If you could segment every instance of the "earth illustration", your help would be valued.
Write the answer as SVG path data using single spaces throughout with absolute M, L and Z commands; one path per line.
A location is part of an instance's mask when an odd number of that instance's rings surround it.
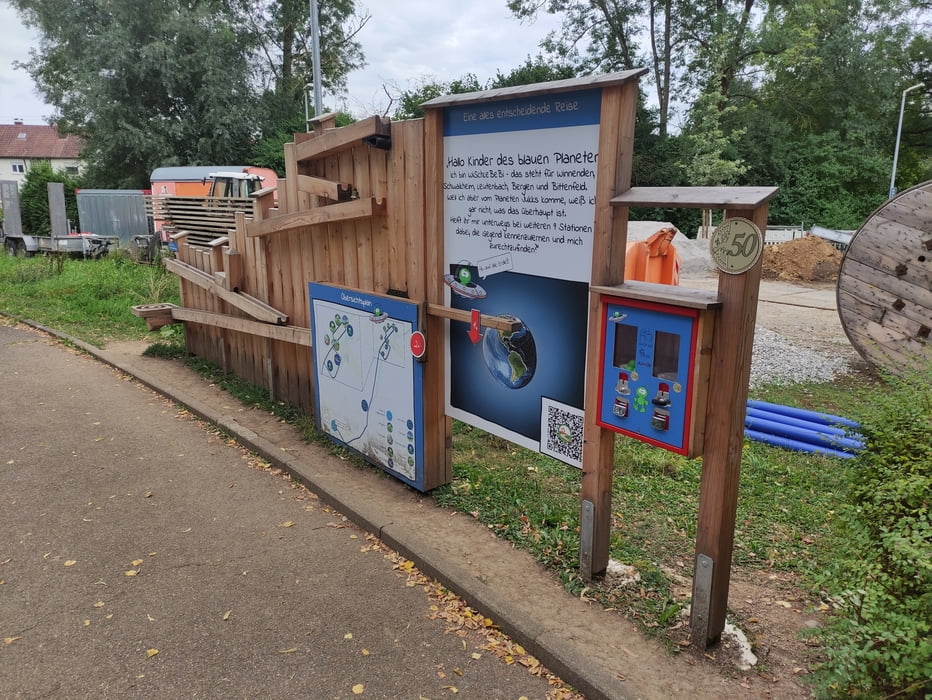
M 530 330 L 519 318 L 503 314 L 504 318 L 520 323 L 520 327 L 512 332 L 488 329 L 483 337 L 482 350 L 484 361 L 492 376 L 505 387 L 512 389 L 518 389 L 527 385 L 532 379 L 536 370 L 537 362 L 536 343 Z

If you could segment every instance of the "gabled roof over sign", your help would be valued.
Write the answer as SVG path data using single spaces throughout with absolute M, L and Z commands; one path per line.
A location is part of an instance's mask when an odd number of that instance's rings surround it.
M 10 124 L 0 124 L 0 158 L 19 158 L 78 159 L 84 143 L 79 137 L 72 135 L 60 136 L 56 127 L 47 125 L 27 125 L 20 123 Z

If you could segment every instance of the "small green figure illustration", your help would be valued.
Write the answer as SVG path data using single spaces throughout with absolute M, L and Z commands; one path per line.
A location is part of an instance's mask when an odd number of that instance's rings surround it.
M 634 400 L 634 409 L 639 412 L 643 413 L 646 412 L 649 401 L 648 402 L 647 396 L 648 392 L 646 387 L 638 387 L 636 391 L 636 397 Z

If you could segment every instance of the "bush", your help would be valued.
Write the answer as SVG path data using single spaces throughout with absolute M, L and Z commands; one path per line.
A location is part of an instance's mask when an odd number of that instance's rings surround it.
M 20 194 L 22 223 L 24 234 L 46 236 L 51 234 L 51 223 L 48 196 L 48 182 L 63 182 L 67 217 L 70 222 L 78 221 L 75 189 L 79 186 L 79 180 L 63 171 L 53 171 L 49 161 L 41 161 L 32 165 L 26 175 Z
M 918 373 L 909 377 L 889 379 L 890 390 L 871 407 L 861 426 L 868 447 L 857 460 L 848 489 L 848 501 L 839 513 L 851 546 L 825 580 L 833 582 L 827 590 L 838 614 L 819 634 L 827 658 L 813 676 L 820 692 L 833 698 L 842 695 L 924 697 L 932 688 L 932 527 L 929 510 L 932 499 L 932 377 Z

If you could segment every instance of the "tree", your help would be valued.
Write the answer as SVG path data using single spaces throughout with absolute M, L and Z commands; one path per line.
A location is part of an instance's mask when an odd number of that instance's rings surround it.
M 39 161 L 31 166 L 26 175 L 20 193 L 20 202 L 23 231 L 28 235 L 51 236 L 51 223 L 47 183 L 58 182 L 63 183 L 67 217 L 70 222 L 78 222 L 78 214 L 75 190 L 79 186 L 79 180 L 63 171 L 54 171 L 48 161 Z
M 279 133 L 282 117 L 286 121 L 303 114 L 303 91 L 283 80 L 284 62 L 275 70 L 275 61 L 288 59 L 292 80 L 305 80 L 305 70 L 294 70 L 299 51 L 285 57 L 275 51 L 287 28 L 271 25 L 271 9 L 298 8 L 299 2 L 249 3 L 244 0 L 154 0 L 142 4 L 131 0 L 11 0 L 27 24 L 38 29 L 42 38 L 26 67 L 48 101 L 57 108 L 60 129 L 80 134 L 87 144 L 83 157 L 88 161 L 88 181 L 103 187 L 144 187 L 155 166 L 245 163 L 263 132 Z M 358 47 L 336 29 L 354 8 L 354 0 L 332 0 L 321 5 L 333 11 L 321 23 L 332 37 L 341 36 L 341 47 L 321 52 L 330 59 L 328 78 L 336 86 L 361 57 Z M 276 112 L 263 110 L 259 101 L 269 80 L 282 97 Z M 300 61 L 310 61 L 305 50 Z M 267 61 L 257 60 L 264 50 Z

